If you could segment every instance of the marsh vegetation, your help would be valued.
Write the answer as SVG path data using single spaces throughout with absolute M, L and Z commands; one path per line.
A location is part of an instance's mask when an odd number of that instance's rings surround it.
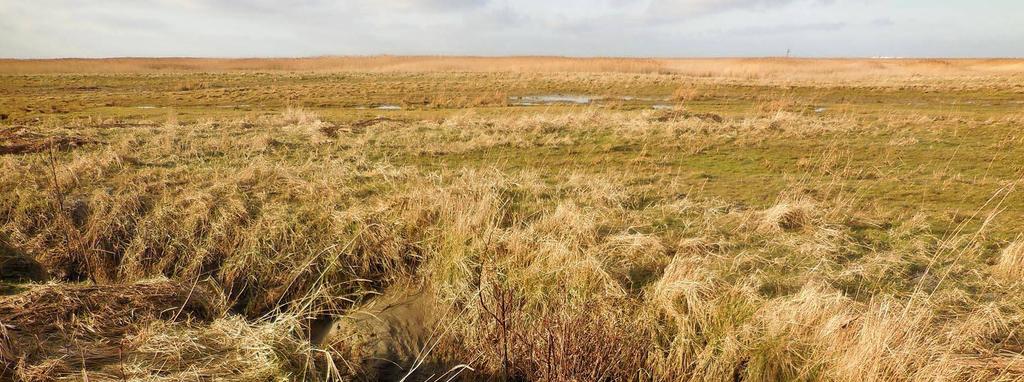
M 325 58 L 309 60 L 0 62 L 0 180 L 0 378 L 24 381 L 91 380 L 413 380 L 660 381 L 665 380 L 1008 381 L 1024 379 L 1024 198 L 1018 189 L 1024 173 L 1024 81 L 1018 61 L 783 60 L 709 61 L 510 59 Z M 587 95 L 601 102 L 559 102 L 525 107 L 514 103 L 539 95 Z

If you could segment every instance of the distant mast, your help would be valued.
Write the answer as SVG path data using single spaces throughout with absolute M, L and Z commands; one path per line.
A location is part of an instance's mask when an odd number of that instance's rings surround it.
M 790 50 L 791 52 L 790 48 L 787 48 L 786 56 L 784 57 L 789 58 L 790 56 Z

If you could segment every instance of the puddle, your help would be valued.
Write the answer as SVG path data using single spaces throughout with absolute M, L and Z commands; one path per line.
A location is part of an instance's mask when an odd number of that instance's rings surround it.
M 516 106 L 532 106 L 557 104 L 572 105 L 587 105 L 609 100 L 616 101 L 622 101 L 636 103 L 662 103 L 670 100 L 670 98 L 664 97 L 636 96 L 615 96 L 609 97 L 590 95 L 554 94 L 538 95 L 516 96 L 509 97 L 510 104 Z
M 673 106 L 672 105 L 664 104 L 654 104 L 656 105 L 652 105 L 652 109 L 659 110 L 668 110 L 673 108 Z
M 150 106 L 146 105 L 148 106 L 136 106 L 133 108 L 140 109 L 155 109 L 159 107 L 155 106 Z
M 403 109 L 400 106 L 391 104 L 386 104 L 375 107 L 375 109 L 382 110 L 399 110 Z
M 515 96 L 509 98 L 512 104 L 518 106 L 531 106 L 553 104 L 573 104 L 584 105 L 592 103 L 597 97 L 582 95 L 565 95 L 557 94 L 555 95 L 535 95 L 515 97 Z
M 819 108 L 815 108 L 814 111 L 816 113 L 822 113 L 826 111 L 828 109 L 824 107 L 817 107 Z
M 214 106 L 217 108 L 246 108 L 251 106 L 252 105 L 244 104 L 241 104 L 237 105 L 220 105 Z

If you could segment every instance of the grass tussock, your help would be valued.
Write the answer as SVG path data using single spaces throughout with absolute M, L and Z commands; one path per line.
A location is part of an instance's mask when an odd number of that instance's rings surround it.
M 1001 252 L 998 260 L 994 267 L 994 274 L 1010 282 L 1016 282 L 1024 279 L 1024 243 L 1018 240 L 1011 243 L 1004 248 Z
M 814 225 L 816 218 L 819 213 L 814 203 L 805 199 L 782 202 L 764 211 L 760 227 L 767 230 L 799 230 Z

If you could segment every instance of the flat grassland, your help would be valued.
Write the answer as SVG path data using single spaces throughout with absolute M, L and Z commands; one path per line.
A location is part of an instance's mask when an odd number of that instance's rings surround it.
M 0 60 L 0 380 L 450 380 L 667 380 L 1008 381 L 1024 379 L 1024 198 L 1018 188 L 1024 176 L 1024 60 L 584 59 L 549 57 L 324 57 L 305 59 L 202 59 Z

